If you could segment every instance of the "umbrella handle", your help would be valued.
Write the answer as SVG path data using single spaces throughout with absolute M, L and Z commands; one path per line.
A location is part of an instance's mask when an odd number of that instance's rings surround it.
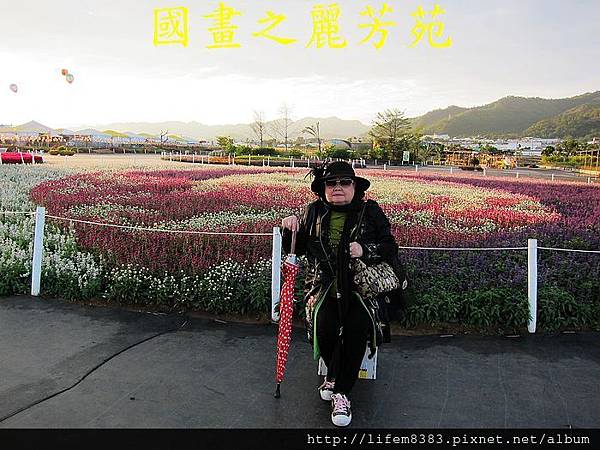
M 280 383 L 277 383 L 276 387 L 276 391 L 274 395 L 275 398 L 279 398 L 281 397 L 280 390 Z
M 292 231 L 292 238 L 291 243 L 290 254 L 295 254 L 296 241 L 297 231 L 293 230 L 295 231 Z

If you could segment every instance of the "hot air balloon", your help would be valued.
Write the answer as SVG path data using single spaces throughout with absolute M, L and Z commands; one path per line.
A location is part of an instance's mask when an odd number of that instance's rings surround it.
M 66 80 L 68 83 L 72 83 L 74 80 L 74 76 L 71 74 L 67 74 L 66 76 Z
M 15 93 L 18 91 L 18 86 L 15 84 L 10 84 L 9 88 L 11 88 L 9 89 Z
M 62 69 L 61 72 L 62 75 L 65 76 L 68 74 L 68 70 L 66 69 Z

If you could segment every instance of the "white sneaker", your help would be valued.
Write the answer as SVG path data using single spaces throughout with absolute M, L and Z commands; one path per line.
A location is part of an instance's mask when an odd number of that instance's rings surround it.
M 330 402 L 331 400 L 331 396 L 332 396 L 335 383 L 334 381 L 328 381 L 325 379 L 322 385 L 318 388 L 321 399 L 325 401 Z
M 331 395 L 332 403 L 332 411 L 331 418 L 334 425 L 342 427 L 350 424 L 352 418 L 351 409 L 351 403 L 345 394 L 335 393 Z

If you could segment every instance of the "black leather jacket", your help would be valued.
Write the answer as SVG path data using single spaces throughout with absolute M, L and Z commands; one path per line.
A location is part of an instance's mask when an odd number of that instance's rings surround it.
M 308 204 L 299 220 L 299 228 L 296 239 L 296 249 L 295 253 L 299 256 L 305 255 L 308 264 L 305 270 L 304 300 L 306 307 L 306 320 L 309 341 L 312 341 L 313 314 L 314 306 L 321 296 L 331 285 L 336 273 L 336 257 L 329 244 L 329 222 L 331 210 L 324 202 L 318 200 Z M 397 257 L 398 248 L 391 231 L 390 223 L 379 205 L 373 200 L 367 200 L 364 216 L 359 230 L 350 230 L 355 233 L 356 239 L 363 249 L 363 254 L 360 258 L 368 265 L 376 264 L 384 260 L 391 264 L 401 281 L 405 278 L 404 270 Z M 286 253 L 290 252 L 292 231 L 284 229 L 283 233 L 282 246 Z M 389 331 L 389 322 L 386 327 Z

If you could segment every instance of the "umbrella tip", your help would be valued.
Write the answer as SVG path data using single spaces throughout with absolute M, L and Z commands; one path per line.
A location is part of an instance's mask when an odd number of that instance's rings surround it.
M 277 383 L 276 390 L 274 396 L 276 398 L 280 398 L 281 394 L 280 393 L 280 383 Z

